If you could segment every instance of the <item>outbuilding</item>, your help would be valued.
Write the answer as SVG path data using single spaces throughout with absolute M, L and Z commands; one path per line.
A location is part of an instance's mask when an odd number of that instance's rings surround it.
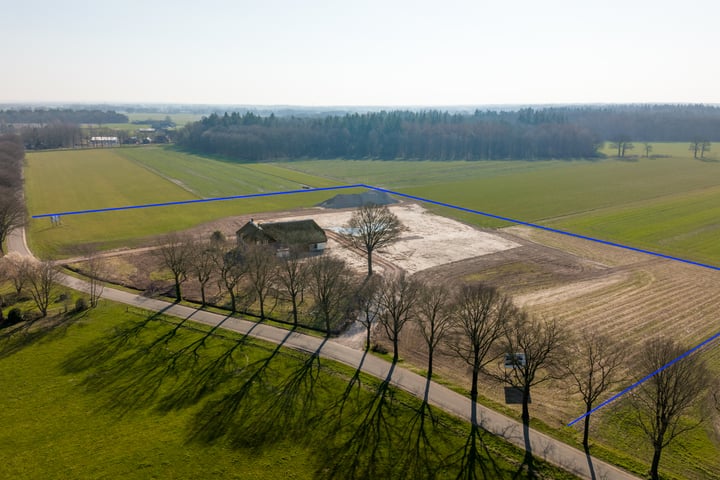
M 235 232 L 238 244 L 270 244 L 281 253 L 291 248 L 295 248 L 312 253 L 322 253 L 327 245 L 327 236 L 321 227 L 312 219 L 308 220 L 266 223 L 257 223 L 252 219 Z

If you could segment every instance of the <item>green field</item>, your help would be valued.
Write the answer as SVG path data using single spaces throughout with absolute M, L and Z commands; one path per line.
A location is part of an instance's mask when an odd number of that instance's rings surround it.
M 626 160 L 607 159 L 591 161 L 419 162 L 379 161 L 305 161 L 276 164 L 312 174 L 329 176 L 340 182 L 361 182 L 522 221 L 538 223 L 573 232 L 700 261 L 720 264 L 720 242 L 715 241 L 720 225 L 720 162 L 694 160 L 684 144 L 655 144 L 653 155 L 667 155 L 661 158 Z M 498 227 L 509 224 L 498 220 L 436 206 L 435 211 L 481 226 Z
M 684 144 L 655 144 L 652 154 L 658 157 L 626 160 L 548 161 L 424 162 L 353 160 L 315 160 L 262 164 L 246 164 L 196 156 L 165 147 L 34 153 L 28 155 L 27 188 L 31 214 L 61 211 L 297 189 L 304 185 L 319 187 L 351 183 L 365 183 L 515 219 L 536 223 L 699 261 L 720 264 L 720 242 L 714 241 L 720 228 L 720 162 L 694 160 Z M 66 254 L 66 245 L 96 241 L 106 246 L 117 246 L 136 238 L 184 228 L 224 216 L 313 205 L 333 194 L 308 194 L 137 211 L 64 218 L 64 228 L 50 229 L 49 221 L 31 222 L 32 246 L 45 255 Z M 437 211 L 477 225 L 495 227 L 508 224 L 497 220 L 437 207 Z
M 300 189 L 302 185 L 327 186 L 332 181 L 267 165 L 245 166 L 200 158 L 157 147 L 57 151 L 28 154 L 25 171 L 27 204 L 30 215 L 199 199 L 218 196 L 227 196 Z M 79 244 L 93 243 L 102 248 L 132 246 L 146 237 L 184 229 L 216 219 L 234 215 L 283 210 L 314 205 L 333 195 L 327 192 L 312 192 L 300 194 L 120 211 L 114 212 L 63 216 L 61 227 L 52 227 L 49 219 L 35 219 L 30 221 L 29 238 L 31 249 L 42 256 L 66 256 L 74 254 L 72 247 Z
M 56 317 L 51 321 L 11 334 L 9 329 L 0 331 L 0 382 L 3 392 L 3 407 L 0 411 L 0 477 L 19 479 L 56 478 L 90 479 L 99 478 L 177 478 L 298 479 L 347 477 L 353 458 L 359 460 L 360 469 L 374 468 L 373 478 L 417 478 L 417 473 L 437 468 L 438 478 L 456 478 L 470 427 L 433 409 L 436 421 L 424 424 L 428 439 L 417 448 L 419 401 L 367 377 L 349 387 L 354 371 L 336 364 L 230 334 L 208 336 L 208 329 L 194 324 L 181 327 L 158 315 L 105 302 L 95 311 Z M 519 449 L 482 434 L 488 452 L 479 459 L 495 478 L 511 478 L 523 458 Z M 570 478 L 561 472 L 541 464 L 539 473 L 546 478 Z

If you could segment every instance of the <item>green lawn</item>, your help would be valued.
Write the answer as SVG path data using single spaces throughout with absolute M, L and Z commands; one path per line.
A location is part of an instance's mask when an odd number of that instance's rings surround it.
M 328 361 L 225 333 L 219 336 L 196 324 L 179 327 L 168 319 L 116 304 L 104 303 L 97 310 L 53 318 L 52 323 L 38 323 L 23 332 L 0 331 L 0 383 L 3 393 L 3 407 L 0 411 L 0 477 L 20 479 L 53 478 L 93 479 L 98 478 L 208 478 L 273 479 L 348 478 L 354 461 L 358 460 L 358 476 L 369 473 L 374 478 L 417 478 L 418 473 L 437 468 L 438 478 L 456 478 L 470 427 L 434 410 L 436 424 L 427 419 L 424 429 L 429 437 L 417 448 L 419 401 L 365 376 L 351 386 L 352 370 Z M 511 478 L 523 458 L 519 450 L 487 435 L 481 437 L 489 450 L 478 459 L 494 478 Z M 546 478 L 570 478 L 557 470 L 541 464 L 539 473 Z

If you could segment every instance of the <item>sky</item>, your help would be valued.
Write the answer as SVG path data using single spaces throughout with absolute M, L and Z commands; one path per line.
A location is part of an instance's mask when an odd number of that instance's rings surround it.
M 583 103 L 720 103 L 717 25 L 720 6 L 718 0 L 614 0 L 594 1 L 572 0 L 462 0 L 408 1 L 228 0 L 84 1 L 0 0 L 0 103 L 28 102 L 147 103 L 323 106 L 436 106 Z

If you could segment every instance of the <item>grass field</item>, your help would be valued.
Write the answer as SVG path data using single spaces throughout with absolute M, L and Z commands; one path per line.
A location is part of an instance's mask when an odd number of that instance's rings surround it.
M 129 148 L 58 151 L 28 154 L 25 171 L 27 204 L 30 215 L 196 199 L 217 196 L 249 194 L 292 189 L 301 189 L 301 185 L 324 186 L 333 183 L 324 179 L 267 165 L 244 166 L 209 160 L 201 162 L 199 158 L 156 147 L 146 149 Z M 68 256 L 74 245 L 92 243 L 102 248 L 131 246 L 145 237 L 184 229 L 219 218 L 257 212 L 285 210 L 316 204 L 335 194 L 331 192 L 312 192 L 293 195 L 206 203 L 83 215 L 63 216 L 61 227 L 52 227 L 49 218 L 30 221 L 29 238 L 31 249 L 42 256 Z
M 720 226 L 720 163 L 692 159 L 685 144 L 655 144 L 653 154 L 660 157 L 628 160 L 463 162 L 343 161 L 301 161 L 267 164 L 243 164 L 196 156 L 165 147 L 34 153 L 28 155 L 27 190 L 31 214 L 41 213 L 296 189 L 304 185 L 318 187 L 360 182 L 504 216 L 537 223 L 704 262 L 720 264 L 720 243 L 714 241 Z M 63 229 L 49 229 L 49 221 L 31 222 L 32 245 L 44 254 L 64 254 L 64 246 L 96 240 L 106 246 L 116 246 L 135 238 L 187 227 L 224 216 L 313 205 L 332 195 L 311 193 L 295 196 L 266 198 L 261 201 L 227 202 L 80 217 L 65 217 Z M 494 227 L 507 225 L 500 221 L 437 207 L 438 211 L 477 225 Z
M 277 164 L 316 175 L 322 174 L 343 182 L 361 182 L 397 190 L 401 192 L 520 220 L 537 223 L 678 256 L 720 264 L 720 243 L 714 241 L 720 228 L 720 162 L 694 160 L 684 144 L 655 144 L 653 155 L 667 155 L 661 158 L 622 160 L 524 162 L 520 161 L 488 162 L 310 161 Z M 508 225 L 497 220 L 437 207 L 437 211 L 477 225 L 495 227 Z
M 209 335 L 208 329 L 197 325 L 178 326 L 157 315 L 105 302 L 97 310 L 57 317 L 17 331 L 0 330 L 0 382 L 5 396 L 0 414 L 0 477 L 20 479 L 51 478 L 218 478 L 263 479 L 348 478 L 355 459 L 360 460 L 357 468 L 375 478 L 412 478 L 437 467 L 437 478 L 456 478 L 470 427 L 434 410 L 435 422 L 427 421 L 423 429 L 428 436 L 424 441 L 417 423 L 421 402 L 363 375 L 360 383 L 349 384 L 354 372 L 333 363 L 229 334 Z M 523 457 L 519 450 L 486 435 L 481 436 L 487 449 L 478 460 L 496 478 L 512 478 Z M 570 478 L 556 469 L 540 465 L 543 478 Z

